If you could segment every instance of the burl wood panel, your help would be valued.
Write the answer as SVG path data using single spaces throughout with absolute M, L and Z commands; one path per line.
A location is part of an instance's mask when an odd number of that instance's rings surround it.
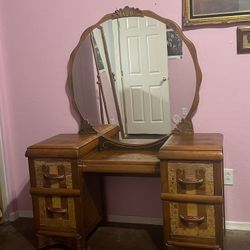
M 63 188 L 72 189 L 72 175 L 71 162 L 69 161 L 51 161 L 35 160 L 34 163 L 35 175 L 36 183 L 36 187 L 41 188 Z M 57 180 L 56 177 L 60 177 Z
M 181 203 L 171 202 L 169 204 L 170 216 L 170 220 L 171 236 L 185 236 L 201 238 L 215 238 L 215 209 L 213 205 L 204 205 L 192 203 Z M 204 217 L 204 221 L 191 223 L 182 221 L 180 216 L 193 216 Z
M 41 196 L 35 198 L 35 202 L 39 203 L 38 204 L 39 212 L 39 222 L 40 226 L 52 227 L 57 228 L 72 229 L 76 228 L 75 204 L 74 199 L 74 198 L 70 197 L 50 196 Z M 64 212 L 59 212 L 62 211 Z
M 199 163 L 177 162 L 168 162 L 168 191 L 171 193 L 189 194 L 208 195 L 214 195 L 213 164 L 211 163 Z M 186 181 L 190 181 L 195 180 L 200 181 L 200 183 L 194 184 L 184 184 L 181 182 L 182 180 Z

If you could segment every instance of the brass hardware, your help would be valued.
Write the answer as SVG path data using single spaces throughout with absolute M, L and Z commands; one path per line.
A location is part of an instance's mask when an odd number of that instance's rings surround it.
M 205 218 L 204 216 L 199 216 L 201 217 L 197 216 L 186 216 L 180 215 L 179 217 L 183 222 L 190 223 L 201 223 L 203 222 Z
M 57 175 L 49 174 L 45 174 L 43 175 L 45 179 L 52 180 L 58 180 L 59 181 L 64 180 L 65 176 L 66 175 Z
M 205 179 L 200 178 L 202 179 L 183 179 L 179 178 L 178 181 L 178 183 L 185 185 L 189 185 L 193 184 L 197 185 L 198 184 L 202 184 L 204 180 Z
M 47 211 L 51 213 L 64 214 L 68 213 L 67 212 L 67 209 L 59 208 L 57 208 L 47 207 Z
M 167 82 L 168 78 L 164 77 L 163 77 L 160 83 L 161 86 L 166 80 Z

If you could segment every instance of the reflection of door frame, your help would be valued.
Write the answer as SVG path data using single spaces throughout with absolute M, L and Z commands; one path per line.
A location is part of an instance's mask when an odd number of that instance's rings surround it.
M 93 52 L 96 69 L 97 75 L 97 82 L 99 93 L 99 104 L 100 108 L 101 120 L 102 124 L 104 124 L 104 120 L 103 107 L 104 105 L 104 109 L 106 116 L 107 122 L 110 123 L 110 120 L 108 111 L 107 107 L 106 100 L 103 90 L 103 84 L 100 75 L 100 71 L 98 65 L 98 58 L 96 50 L 99 47 L 95 44 L 94 43 L 94 35 L 92 31 L 90 35 L 91 44 Z M 95 47 L 96 45 L 97 47 Z
M 118 121 L 122 138 L 126 137 L 125 136 L 124 131 L 121 114 L 120 110 L 119 103 L 117 96 L 114 74 L 113 74 L 110 60 L 108 52 L 108 48 L 102 25 L 97 27 L 101 32 L 101 35 L 103 46 L 106 62 L 108 70 L 109 76 L 110 81 L 113 95 L 116 108 Z
M 0 118 L 0 209 L 2 213 L 2 219 L 0 216 L 0 225 L 3 221 L 4 222 L 6 210 L 7 208 L 7 191 L 5 173 L 5 167 L 4 152 L 4 148 L 2 132 L 1 121 L 1 116 Z
M 127 121 L 125 103 L 124 91 L 123 82 L 123 75 L 121 61 L 120 53 L 121 55 L 120 46 L 120 42 L 119 23 L 119 19 L 117 19 L 112 21 L 112 27 L 114 38 L 114 50 L 115 56 L 114 58 L 116 66 L 115 68 L 116 70 L 115 74 L 116 76 L 116 90 L 118 98 L 118 101 L 120 105 L 121 109 L 120 109 L 123 122 L 124 125 L 125 135 L 127 135 Z

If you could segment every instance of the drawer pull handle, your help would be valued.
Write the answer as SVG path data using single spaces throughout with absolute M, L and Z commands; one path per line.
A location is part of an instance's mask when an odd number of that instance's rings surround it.
M 59 181 L 64 180 L 65 176 L 66 175 L 58 175 L 48 174 L 44 174 L 44 178 L 50 180 L 58 180 Z
M 183 179 L 179 178 L 178 181 L 180 184 L 186 185 L 197 184 L 195 185 L 199 184 L 202 184 L 204 180 L 205 179 L 200 178 L 202 179 Z
M 67 209 L 59 208 L 57 208 L 47 207 L 47 211 L 51 213 L 64 214 L 68 213 L 67 212 Z
M 205 218 L 204 216 L 199 216 L 201 217 L 197 216 L 185 216 L 181 215 L 179 216 L 181 220 L 187 223 L 201 223 L 203 222 Z

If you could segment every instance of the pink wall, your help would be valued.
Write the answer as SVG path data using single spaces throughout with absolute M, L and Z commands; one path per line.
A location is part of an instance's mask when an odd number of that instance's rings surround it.
M 61 0 L 49 1 L 33 1 L 29 0 L 17 1 L 12 0 L 6 1 L 0 0 L 0 19 L 2 55 L 3 64 L 0 64 L 0 75 L 5 74 L 0 78 L 1 116 L 3 120 L 4 136 L 6 148 L 7 174 L 10 200 L 14 210 L 31 210 L 31 204 L 28 190 L 29 182 L 27 163 L 24 154 L 27 146 L 43 139 L 59 133 L 72 133 L 77 132 L 77 125 L 70 112 L 69 105 L 65 89 L 67 62 L 71 51 L 76 44 L 82 31 L 106 13 L 127 5 L 134 6 L 135 2 L 131 0 L 82 1 L 78 0 L 72 1 Z M 200 63 L 203 73 L 203 84 L 201 90 L 201 99 L 198 111 L 194 119 L 194 127 L 197 132 L 222 132 L 225 137 L 225 167 L 235 169 L 235 182 L 234 186 L 226 188 L 226 204 L 227 220 L 244 221 L 250 221 L 250 199 L 246 198 L 250 189 L 248 163 L 250 159 L 249 148 L 250 134 L 248 130 L 249 125 L 249 115 L 244 112 L 250 106 L 249 97 L 249 72 L 250 55 L 236 55 L 236 26 L 224 28 L 207 28 L 187 31 L 186 35 L 196 44 Z M 108 210 L 112 214 L 161 217 L 161 205 L 159 195 L 160 186 L 159 179 L 150 178 L 146 179 L 128 178 L 119 178 L 108 178 L 107 182 L 108 200 Z M 135 4 L 142 9 L 151 9 L 161 15 L 181 23 L 181 1 L 171 0 L 146 1 L 138 0 Z M 120 194 L 129 199 L 125 204 L 118 199 Z

